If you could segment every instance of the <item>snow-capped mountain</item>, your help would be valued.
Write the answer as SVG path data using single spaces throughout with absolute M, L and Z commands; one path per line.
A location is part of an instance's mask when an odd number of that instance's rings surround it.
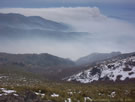
M 105 81 L 107 80 L 116 82 L 117 81 L 124 81 L 130 79 L 134 79 L 135 77 L 135 55 L 133 54 L 134 55 L 129 54 L 130 56 L 125 55 L 118 57 L 112 58 L 108 60 L 103 61 L 93 66 L 88 69 L 77 74 L 73 74 L 75 75 L 69 77 L 67 80 L 68 81 L 76 81 L 82 83 L 89 83 L 97 81 Z

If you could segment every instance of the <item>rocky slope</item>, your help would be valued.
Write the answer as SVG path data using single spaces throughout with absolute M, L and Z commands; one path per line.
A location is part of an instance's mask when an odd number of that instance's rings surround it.
M 121 81 L 130 80 L 135 79 L 135 54 L 133 53 L 131 54 L 126 54 L 115 57 L 101 62 L 91 67 L 88 68 L 90 69 L 81 72 L 70 77 L 69 77 L 67 81 L 76 81 L 82 83 L 88 83 L 102 81 L 114 81 L 112 82 Z

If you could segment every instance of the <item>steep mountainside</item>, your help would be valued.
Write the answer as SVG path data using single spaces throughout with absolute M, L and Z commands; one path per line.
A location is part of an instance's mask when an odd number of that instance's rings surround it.
M 100 61 L 113 57 L 117 56 L 121 54 L 121 52 L 113 52 L 111 53 L 93 53 L 87 56 L 81 58 L 76 61 L 77 64 L 80 65 L 85 64 L 89 64 L 95 62 Z
M 83 71 L 68 78 L 68 81 L 75 81 L 83 83 L 87 83 L 102 81 L 114 81 L 112 82 L 121 81 L 131 80 L 135 79 L 135 53 L 131 53 L 129 54 L 125 54 L 115 57 L 112 58 L 101 62 L 96 64 L 95 66 L 91 67 L 87 70 Z

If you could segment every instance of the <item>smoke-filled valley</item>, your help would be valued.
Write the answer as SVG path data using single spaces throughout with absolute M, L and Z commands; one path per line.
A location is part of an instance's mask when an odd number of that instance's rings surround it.
M 115 0 L 111 1 L 105 0 L 33 0 L 22 0 L 24 1 L 16 0 L 5 0 L 0 2 L 0 102 L 134 102 L 135 100 L 135 29 L 134 0 L 125 1 L 127 0 Z
M 76 60 L 80 57 L 82 57 L 94 52 L 103 52 L 101 53 L 116 51 L 128 52 L 132 52 L 135 50 L 134 47 L 133 43 L 135 39 L 134 35 L 135 31 L 134 28 L 134 24 L 128 22 L 124 20 L 122 20 L 104 15 L 97 7 L 89 8 L 91 7 L 81 7 L 71 8 L 73 7 L 66 8 L 62 7 L 64 8 L 43 8 L 37 9 L 17 8 L 12 8 L 10 9 L 6 8 L 0 9 L 0 12 L 5 13 L 11 13 L 9 14 L 1 14 L 1 35 L 0 33 L 1 43 L 1 52 L 18 53 L 49 53 L 58 56 L 71 59 Z M 18 14 L 12 14 L 14 13 L 20 13 Z

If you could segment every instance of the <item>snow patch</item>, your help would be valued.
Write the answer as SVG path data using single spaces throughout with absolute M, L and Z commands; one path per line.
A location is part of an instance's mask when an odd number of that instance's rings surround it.
M 54 93 L 50 96 L 53 97 L 59 97 L 59 94 L 56 94 Z
M 7 95 L 12 93 L 16 93 L 16 91 L 14 90 L 8 90 L 4 88 L 0 88 L 1 92 L 2 90 L 2 94 L 0 94 L 0 96 Z M 18 95 L 16 94 L 15 94 L 16 96 Z
M 35 92 L 35 94 L 42 97 L 42 99 L 45 95 L 46 94 L 42 93 Z
M 0 88 L 2 92 L 7 93 L 7 94 L 16 93 L 16 91 L 14 90 L 8 90 L 4 88 Z
M 72 98 L 67 98 L 68 102 L 72 102 L 71 99 Z
M 84 102 L 86 102 L 88 101 L 86 100 L 91 101 L 93 100 L 89 97 L 84 97 Z
M 0 79 L 9 77 L 7 76 L 0 76 Z
M 109 96 L 108 94 L 109 97 L 114 98 L 116 96 L 116 92 L 114 90 Z
M 133 55 L 132 57 L 128 57 L 124 59 L 114 59 L 107 61 L 105 61 L 101 62 L 99 66 L 96 66 L 84 71 L 70 77 L 69 78 L 67 81 L 77 81 L 83 83 L 90 83 L 94 81 L 103 80 L 105 80 L 107 77 L 110 81 L 111 80 L 115 82 L 116 80 L 120 80 L 123 81 L 127 78 L 132 79 L 130 78 L 135 78 L 135 64 L 134 66 L 135 61 L 135 57 Z M 97 72 L 93 74 L 92 72 L 95 67 L 98 70 L 100 70 L 99 72 L 97 71 Z M 130 67 L 130 70 L 126 70 L 126 71 L 123 69 L 127 68 L 129 69 Z M 132 63 L 134 64 L 131 64 Z
M 15 96 L 20 96 L 17 94 L 12 94 Z

